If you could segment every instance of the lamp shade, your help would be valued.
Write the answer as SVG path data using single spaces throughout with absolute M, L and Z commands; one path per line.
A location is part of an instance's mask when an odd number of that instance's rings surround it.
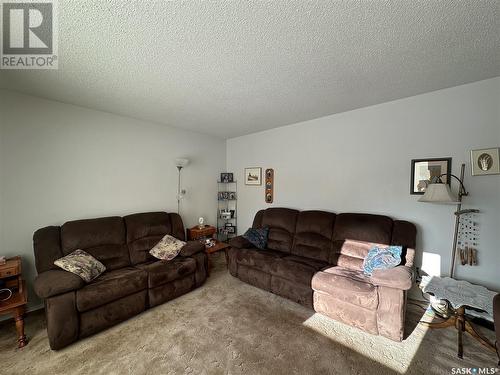
M 174 161 L 176 166 L 181 168 L 186 167 L 189 163 L 189 159 L 185 158 L 176 158 Z
M 419 200 L 419 202 L 442 203 L 447 204 L 456 204 L 460 203 L 456 196 L 452 192 L 448 184 L 440 183 L 433 183 L 428 185 L 426 190 L 423 196 Z

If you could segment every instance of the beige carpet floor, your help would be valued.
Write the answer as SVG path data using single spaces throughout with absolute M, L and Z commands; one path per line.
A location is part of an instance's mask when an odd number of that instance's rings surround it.
M 384 338 L 370 335 L 356 329 L 331 320 L 292 302 L 246 284 L 230 276 L 220 258 L 206 284 L 200 288 L 175 300 L 152 309 L 119 325 L 58 351 L 51 351 L 48 346 L 43 313 L 32 313 L 26 319 L 26 332 L 30 340 L 28 346 L 20 350 L 15 348 L 15 331 L 12 324 L 0 324 L 0 371 L 2 375 L 15 374 L 282 374 L 451 374 L 453 367 L 481 367 L 496 368 L 497 356 L 469 337 L 465 337 L 465 352 L 463 361 L 456 357 L 456 332 L 451 329 L 429 331 L 421 325 L 415 325 L 425 312 L 411 303 L 408 310 L 408 338 L 401 343 L 396 343 Z M 489 338 L 493 338 L 493 331 L 481 329 Z

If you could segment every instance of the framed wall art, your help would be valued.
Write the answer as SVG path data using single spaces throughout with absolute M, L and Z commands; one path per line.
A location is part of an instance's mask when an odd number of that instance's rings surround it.
M 499 148 L 492 148 L 488 149 L 471 150 L 471 171 L 473 176 L 483 175 L 487 175 L 500 174 L 500 155 Z
M 252 167 L 250 168 L 245 168 L 244 172 L 245 180 L 245 185 L 252 185 L 259 186 L 262 184 L 261 177 L 261 168 L 259 167 Z
M 446 158 L 420 159 L 413 159 L 411 162 L 411 171 L 410 194 L 422 195 L 424 194 L 429 183 L 434 179 L 442 175 L 441 180 L 445 183 L 450 184 L 450 179 L 452 158 Z

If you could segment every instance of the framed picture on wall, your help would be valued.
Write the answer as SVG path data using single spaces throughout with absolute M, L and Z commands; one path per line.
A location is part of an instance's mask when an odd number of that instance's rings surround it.
M 445 183 L 450 184 L 451 164 L 453 158 L 435 158 L 433 159 L 413 159 L 411 162 L 411 171 L 410 194 L 423 195 L 425 192 L 429 183 L 435 179 L 442 175 L 441 180 Z
M 259 167 L 252 167 L 250 168 L 245 168 L 244 172 L 245 178 L 245 185 L 254 185 L 259 186 L 262 184 L 261 177 L 261 168 Z
M 492 149 L 487 149 L 471 150 L 471 170 L 473 176 L 484 175 L 500 174 L 500 155 L 499 148 L 490 148 Z

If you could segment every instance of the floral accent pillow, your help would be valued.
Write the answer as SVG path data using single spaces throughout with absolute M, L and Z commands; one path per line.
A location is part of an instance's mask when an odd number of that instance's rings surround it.
M 373 246 L 369 251 L 363 263 L 363 270 L 364 274 L 368 275 L 372 274 L 374 270 L 383 270 L 393 268 L 399 265 L 401 262 L 402 246 L 391 246 L 385 247 Z
M 186 242 L 180 240 L 170 235 L 166 235 L 148 252 L 153 256 L 158 259 L 166 261 L 170 261 L 178 255 L 180 251 L 186 244 Z
M 103 273 L 107 268 L 99 261 L 81 249 L 77 249 L 64 257 L 58 259 L 53 263 L 62 269 L 77 275 L 88 283 Z

